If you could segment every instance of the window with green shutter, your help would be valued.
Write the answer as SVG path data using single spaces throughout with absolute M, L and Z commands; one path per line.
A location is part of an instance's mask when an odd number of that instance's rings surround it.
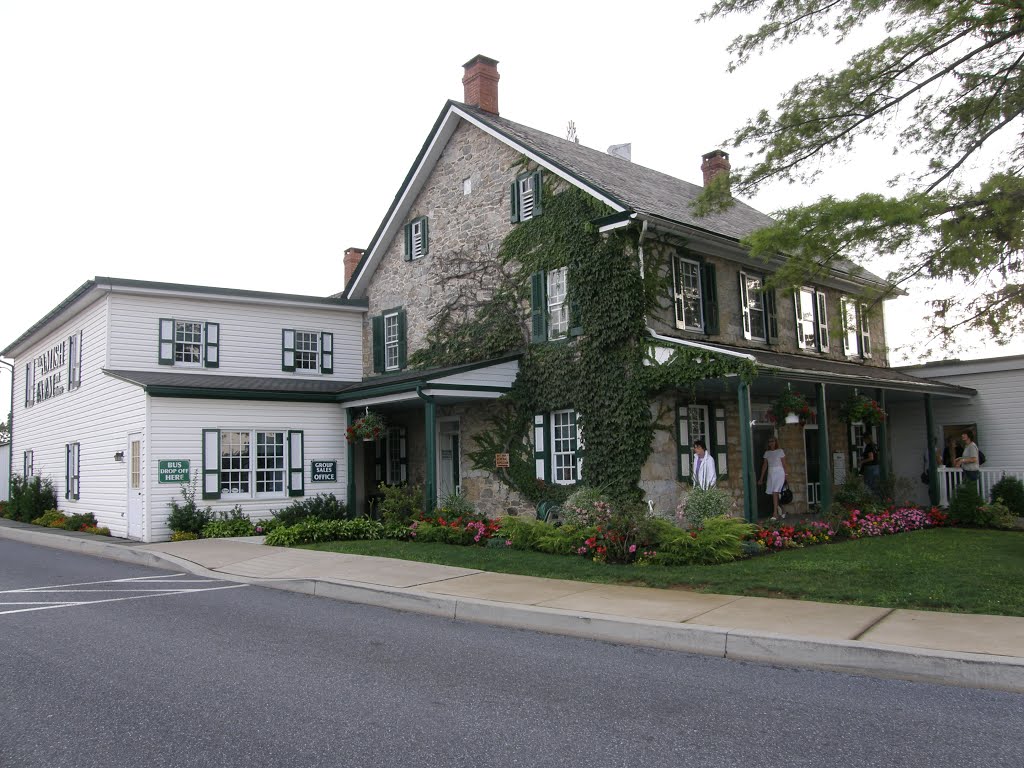
M 724 407 L 700 403 L 677 404 L 676 413 L 676 430 L 678 445 L 678 480 L 692 483 L 692 445 L 695 440 L 702 440 L 708 451 L 715 459 L 715 466 L 719 480 L 727 478 L 729 469 L 728 458 L 728 443 L 726 429 L 726 413 Z
M 409 261 L 418 259 L 428 254 L 429 250 L 429 240 L 428 221 L 427 217 L 418 217 L 404 227 L 404 260 Z
M 541 215 L 542 211 L 542 173 L 538 170 L 520 175 L 512 184 L 510 193 L 511 201 L 511 222 L 516 223 L 525 221 Z
M 391 372 L 404 369 L 407 364 L 407 324 L 405 311 L 400 308 L 387 310 L 371 319 L 373 370 L 378 373 Z

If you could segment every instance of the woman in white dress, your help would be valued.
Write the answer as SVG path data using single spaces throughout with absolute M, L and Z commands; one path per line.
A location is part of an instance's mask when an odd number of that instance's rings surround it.
M 779 495 L 785 483 L 788 471 L 786 464 L 784 451 L 779 448 L 777 438 L 773 436 L 768 440 L 768 449 L 764 454 L 764 458 L 760 475 L 759 484 L 764 484 L 767 478 L 766 493 L 771 494 L 773 501 L 773 517 L 777 518 L 786 516 L 779 503 Z

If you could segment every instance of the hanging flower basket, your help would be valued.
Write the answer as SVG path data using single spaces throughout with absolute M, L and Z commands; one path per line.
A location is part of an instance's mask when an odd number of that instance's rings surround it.
M 767 415 L 770 421 L 777 424 L 782 421 L 788 424 L 804 423 L 809 420 L 813 412 L 805 397 L 801 393 L 792 391 L 788 386 L 771 406 Z
M 863 395 L 854 394 L 839 407 L 839 414 L 841 419 L 849 423 L 861 422 L 867 426 L 876 426 L 885 422 L 886 414 L 878 402 Z
M 376 440 L 382 436 L 385 426 L 385 421 L 381 415 L 367 410 L 365 414 L 354 421 L 346 430 L 346 437 L 349 442 Z

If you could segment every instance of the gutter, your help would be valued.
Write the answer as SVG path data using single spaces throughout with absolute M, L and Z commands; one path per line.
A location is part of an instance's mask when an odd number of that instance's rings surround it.
M 748 360 L 756 364 L 757 360 L 754 355 L 726 350 L 710 345 L 697 342 L 688 341 L 672 337 L 668 337 L 657 333 L 649 327 L 646 330 L 653 339 L 671 344 L 698 349 L 710 352 Z

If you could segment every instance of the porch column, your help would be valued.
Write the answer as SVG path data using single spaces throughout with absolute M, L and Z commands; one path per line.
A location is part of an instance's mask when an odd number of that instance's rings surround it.
M 820 489 L 819 504 L 822 513 L 827 513 L 832 502 L 832 473 L 828 415 L 826 405 L 826 396 L 824 383 L 815 383 L 817 422 L 818 428 L 817 433 L 819 460 L 818 480 Z
M 741 381 L 738 388 L 738 403 L 741 458 L 741 468 L 744 518 L 749 522 L 756 522 L 757 516 L 757 504 L 754 462 L 751 429 L 751 411 L 749 385 Z
M 347 505 L 349 516 L 356 517 L 356 496 L 357 492 L 356 483 L 356 461 L 354 443 L 346 441 L 346 449 Z M 345 409 L 347 420 L 346 426 L 351 425 L 357 417 L 357 409 L 351 408 Z
M 937 448 L 931 394 L 923 394 L 926 423 L 926 434 L 928 457 L 928 470 L 929 500 L 934 507 L 940 503 L 940 492 L 936 452 Z
M 880 472 L 880 479 L 884 487 L 889 487 L 885 484 L 891 475 L 891 467 L 889 461 L 889 453 L 887 435 L 887 425 L 884 418 L 878 428 L 878 442 L 877 446 Z M 883 389 L 877 389 L 875 395 L 875 399 L 885 412 L 886 409 L 885 394 Z
M 426 451 L 425 498 L 426 512 L 430 513 L 435 509 L 437 502 L 437 490 L 436 486 L 437 470 L 436 427 L 436 406 L 433 398 L 421 395 L 425 408 L 425 443 Z

